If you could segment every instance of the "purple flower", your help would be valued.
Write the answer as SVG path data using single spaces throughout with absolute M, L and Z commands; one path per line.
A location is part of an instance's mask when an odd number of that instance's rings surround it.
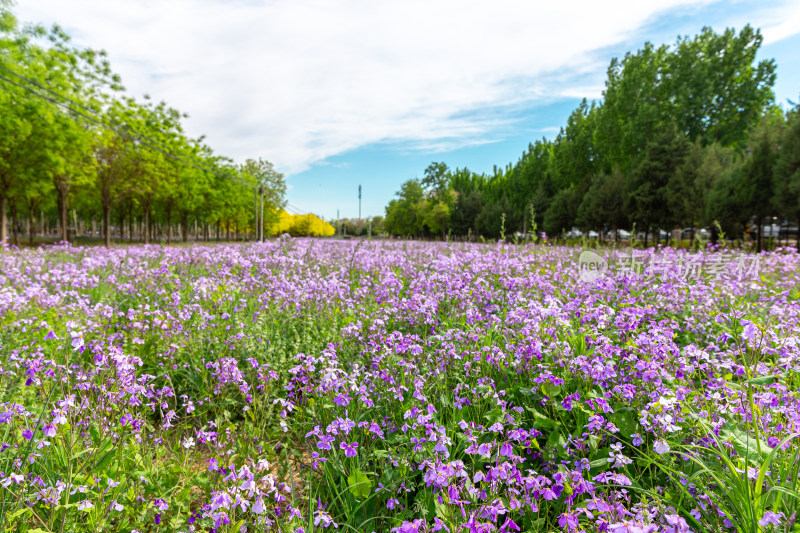
M 558 523 L 561 528 L 567 527 L 570 532 L 575 530 L 579 524 L 579 520 L 577 514 L 567 513 L 563 513 L 559 518 Z
M 357 454 L 356 448 L 358 448 L 358 441 L 351 444 L 348 444 L 344 442 L 340 442 L 340 448 L 344 450 L 346 457 L 355 457 Z
M 22 432 L 22 436 L 27 440 L 31 440 L 31 439 L 33 436 L 33 431 L 29 429 L 27 429 Z
M 501 527 L 500 531 L 504 533 L 510 531 L 520 531 L 520 527 L 508 516 L 505 521 Z M 561 526 L 560 520 L 559 523 Z M 572 531 L 572 529 L 569 530 Z
M 689 533 L 690 529 L 685 519 L 678 515 L 665 515 L 665 519 L 668 525 L 667 532 L 670 533 Z
M 769 511 L 765 511 L 763 517 L 758 520 L 759 525 L 764 526 L 770 525 L 780 526 L 781 520 L 785 517 L 784 513 L 776 513 Z
M 744 340 L 752 341 L 756 339 L 759 334 L 759 329 L 754 323 L 750 322 L 744 328 L 741 335 Z
M 510 443 L 507 441 L 501 446 L 499 454 L 506 457 L 511 457 L 513 454 L 513 448 Z
M 154 502 L 154 506 L 160 511 L 165 511 L 169 509 L 169 505 L 162 499 L 156 499 Z
M 610 533 L 652 533 L 657 531 L 657 527 L 652 525 L 648 525 L 632 521 L 623 521 L 608 525 Z
M 325 450 L 331 450 L 332 448 L 330 444 L 335 440 L 334 437 L 327 435 L 322 435 L 317 443 L 317 448 Z
M 478 454 L 485 457 L 489 457 L 491 453 L 492 445 L 491 443 L 483 443 L 478 446 L 477 451 Z
M 451 531 L 450 530 L 438 517 L 434 517 L 434 526 L 431 531 L 434 533 L 443 530 L 447 531 L 448 533 Z

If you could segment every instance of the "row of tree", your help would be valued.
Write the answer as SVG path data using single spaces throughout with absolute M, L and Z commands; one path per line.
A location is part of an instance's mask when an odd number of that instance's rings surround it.
M 157 103 L 146 97 L 140 102 L 125 95 L 119 76 L 113 73 L 104 52 L 73 47 L 68 36 L 56 26 L 49 31 L 39 26 L 19 24 L 10 9 L 10 0 L 0 0 L 0 244 L 8 242 L 9 228 L 16 244 L 24 230 L 31 242 L 46 228 L 57 227 L 62 240 L 69 240 L 76 230 L 93 235 L 100 230 L 108 246 L 113 234 L 143 241 L 183 239 L 240 238 L 247 236 L 260 238 L 278 223 L 286 189 L 284 178 L 267 160 L 249 160 L 240 165 L 216 153 L 200 139 L 188 138 L 181 124 L 185 116 L 163 102 Z
M 516 232 L 528 233 L 535 227 L 557 237 L 574 227 L 593 230 L 637 227 L 651 235 L 659 228 L 704 227 L 717 223 L 731 235 L 740 235 L 748 223 L 775 216 L 785 219 L 800 218 L 800 109 L 785 112 L 775 105 L 772 89 L 775 79 L 775 60 L 754 61 L 763 37 L 748 25 L 737 34 L 732 28 L 719 35 L 707 28 L 693 38 L 681 38 L 672 46 L 655 47 L 648 43 L 642 50 L 611 61 L 602 101 L 589 103 L 585 100 L 574 110 L 554 141 L 543 139 L 531 144 L 515 164 L 496 169 L 489 176 L 464 169 L 451 170 L 443 163 L 431 163 L 421 179 L 408 180 L 386 208 L 386 229 L 391 234 L 419 236 L 478 235 L 496 238 Z

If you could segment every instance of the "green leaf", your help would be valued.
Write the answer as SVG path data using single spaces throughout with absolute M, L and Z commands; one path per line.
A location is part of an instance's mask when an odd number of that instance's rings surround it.
M 779 381 L 783 377 L 786 375 L 771 375 L 769 376 L 762 376 L 753 378 L 745 381 L 744 383 L 753 385 L 757 385 L 761 386 L 766 385 L 770 385 Z
M 101 433 L 100 432 L 99 427 L 95 422 L 90 425 L 89 431 L 90 435 L 95 446 L 99 445 L 102 439 Z
M 556 426 L 555 422 L 537 409 L 529 406 L 525 406 L 525 410 L 529 412 L 533 415 L 534 419 L 534 427 L 537 429 L 551 429 Z
M 624 437 L 630 437 L 630 435 L 636 432 L 637 424 L 637 415 L 636 410 L 630 407 L 623 407 L 616 410 L 610 417 L 610 419 L 619 430 Z
M 355 468 L 347 478 L 348 484 L 348 488 L 351 494 L 357 498 L 364 499 L 370 495 L 372 483 L 364 473 Z
M 8 518 L 10 521 L 25 514 L 32 514 L 32 509 L 27 507 L 22 507 L 9 515 Z
M 559 431 L 556 430 L 551 432 L 545 445 L 545 449 L 550 453 L 559 456 L 566 454 L 564 448 L 566 441 Z
M 722 427 L 720 433 L 720 438 L 725 441 L 730 441 L 736 451 L 740 456 L 745 457 L 752 465 L 760 465 L 763 458 L 768 456 L 773 450 L 767 443 L 760 439 L 756 439 L 740 429 L 735 423 L 728 421 Z M 759 447 L 761 452 L 759 456 Z

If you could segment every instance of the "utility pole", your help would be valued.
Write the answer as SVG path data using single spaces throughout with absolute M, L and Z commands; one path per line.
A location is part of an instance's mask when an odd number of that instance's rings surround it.
M 263 188 L 263 184 L 259 186 L 260 200 L 260 220 L 259 229 L 260 233 L 259 237 L 259 241 L 263 243 L 264 237 L 264 202 L 263 198 L 264 194 Z
M 336 225 L 336 229 L 337 233 L 340 233 L 340 227 L 339 229 L 340 223 L 339 225 L 340 216 L 339 209 L 337 209 Z
M 255 202 L 254 209 L 254 240 L 258 242 L 259 231 L 258 226 L 259 228 L 259 219 L 258 215 L 259 211 L 258 206 L 259 208 L 258 199 L 258 189 L 254 186 L 254 198 Z
M 359 183 L 358 190 L 358 196 L 359 206 L 358 215 L 359 221 L 361 218 L 361 192 L 362 188 L 360 184 Z

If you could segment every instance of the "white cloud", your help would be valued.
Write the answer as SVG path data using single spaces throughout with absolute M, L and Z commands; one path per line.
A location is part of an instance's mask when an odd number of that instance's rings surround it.
M 790 6 L 788 10 L 781 14 L 780 20 L 762 30 L 765 44 L 771 44 L 800 33 L 800 2 L 796 2 L 793 6 Z
M 138 96 L 146 93 L 190 114 L 186 128 L 192 136 L 207 134 L 207 142 L 218 152 L 238 159 L 264 156 L 290 175 L 328 157 L 372 143 L 399 142 L 432 149 L 485 142 L 510 119 L 483 110 L 500 110 L 562 96 L 598 97 L 600 88 L 577 81 L 574 74 L 592 68 L 591 52 L 623 41 L 659 13 L 678 6 L 696 5 L 696 0 L 534 2 L 529 0 L 472 1 L 468 0 L 339 1 L 309 0 L 244 1 L 231 0 L 26 0 L 16 9 L 21 20 L 59 23 L 83 46 L 106 49 L 131 94 Z

